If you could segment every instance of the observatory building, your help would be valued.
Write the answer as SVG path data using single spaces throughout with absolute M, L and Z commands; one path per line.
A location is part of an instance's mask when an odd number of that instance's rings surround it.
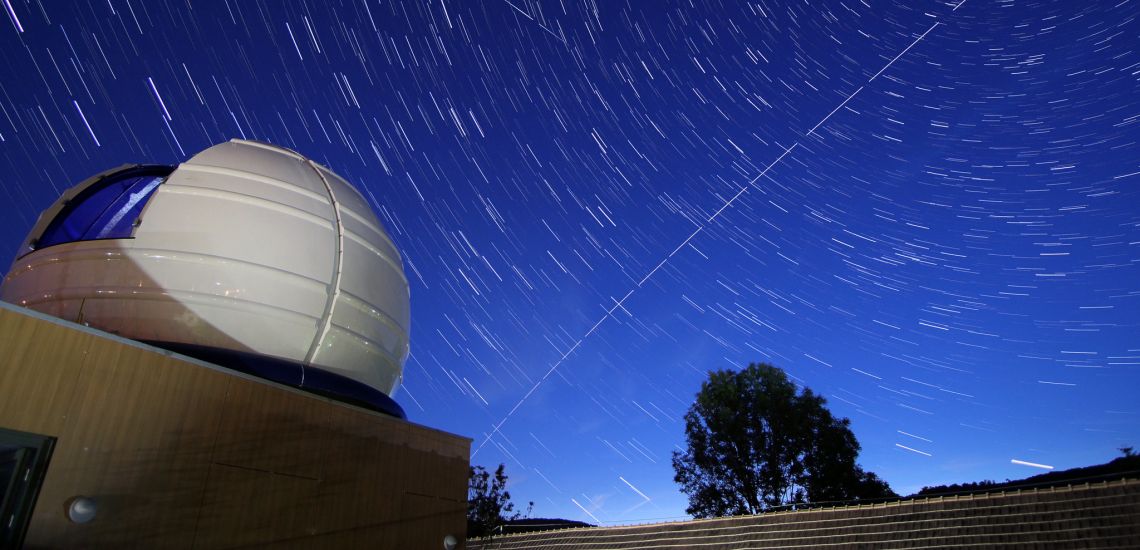
M 205 150 L 179 166 L 124 165 L 95 176 L 65 192 L 34 226 L 0 289 L 0 299 L 59 318 L 243 370 L 268 379 L 404 416 L 389 396 L 396 390 L 408 351 L 409 294 L 400 256 L 363 196 L 348 183 L 325 168 L 288 150 L 248 141 L 231 141 Z
M 242 546 L 433 547 L 464 539 L 466 482 L 470 440 L 409 423 L 395 399 L 409 347 L 409 291 L 400 255 L 363 194 L 330 170 L 294 152 L 259 142 L 235 140 L 208 148 L 179 166 L 125 165 L 94 176 L 65 192 L 39 219 L 22 245 L 0 288 L 0 478 L 5 494 L 0 513 L 0 548 L 25 542 L 29 547 L 170 546 L 193 548 Z

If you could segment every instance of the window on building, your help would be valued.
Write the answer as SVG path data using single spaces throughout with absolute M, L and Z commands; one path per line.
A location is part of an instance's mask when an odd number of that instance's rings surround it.
M 20 548 L 46 469 L 55 442 L 55 438 L 0 428 L 0 548 Z
M 164 182 L 173 168 L 164 166 L 148 166 L 131 168 L 105 177 L 88 186 L 67 202 L 36 242 L 36 249 L 70 242 L 101 239 L 131 238 L 136 224 L 144 207 L 158 186 Z

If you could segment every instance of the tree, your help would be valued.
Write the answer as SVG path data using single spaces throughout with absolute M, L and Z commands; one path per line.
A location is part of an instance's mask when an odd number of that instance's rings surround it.
M 885 482 L 872 473 L 864 471 L 855 463 L 860 447 L 849 427 L 850 420 L 834 418 L 825 406 L 826 400 L 805 387 L 799 394 L 782 370 L 767 364 L 752 364 L 738 372 L 727 370 L 711 372 L 684 418 L 687 449 L 673 452 L 675 479 L 689 499 L 688 513 L 698 518 L 759 513 L 774 507 L 803 502 L 845 501 L 896 496 Z
M 469 537 L 482 537 L 490 535 L 507 522 L 515 520 L 521 517 L 520 513 L 510 514 L 514 509 L 510 494 L 506 489 L 507 477 L 504 472 L 505 465 L 500 464 L 493 475 L 481 466 L 469 467 L 469 476 L 467 520 Z M 530 502 L 527 509 L 528 517 L 534 504 Z

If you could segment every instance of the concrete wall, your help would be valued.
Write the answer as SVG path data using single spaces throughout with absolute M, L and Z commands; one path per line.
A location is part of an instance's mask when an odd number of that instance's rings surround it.
M 492 541 L 468 540 L 469 549 L 505 549 L 571 548 L 579 550 L 598 549 L 683 549 L 720 550 L 754 548 L 1008 548 L 1031 547 L 1064 548 L 1140 548 L 1140 480 L 1133 479 L 1074 486 L 947 498 L 933 498 L 881 504 L 775 513 L 729 518 L 620 527 L 573 529 L 497 537 Z
M 0 303 L 0 427 L 58 437 L 25 540 L 27 548 L 229 548 L 234 547 L 439 548 L 448 533 L 464 540 L 467 468 L 471 440 L 283 387 L 96 331 Z M 68 500 L 80 494 L 97 500 L 97 518 L 89 524 L 73 524 L 64 513 Z

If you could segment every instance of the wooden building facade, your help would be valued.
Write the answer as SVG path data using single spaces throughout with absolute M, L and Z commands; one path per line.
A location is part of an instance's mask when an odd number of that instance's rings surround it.
M 5 488 L 4 522 L 14 524 L 0 541 L 3 547 L 21 537 L 26 548 L 316 548 L 441 548 L 449 535 L 461 545 L 465 537 L 466 484 L 471 440 L 293 389 L 0 302 L 0 449 L 10 456 L 8 469 L 27 468 L 28 484 L 10 475 Z M 85 522 L 83 513 L 94 510 L 94 518 Z

